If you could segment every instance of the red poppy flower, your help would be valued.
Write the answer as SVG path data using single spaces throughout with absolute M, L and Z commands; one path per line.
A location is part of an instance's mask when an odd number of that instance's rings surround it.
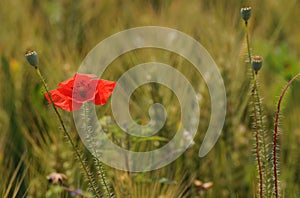
M 97 105 L 104 105 L 107 101 L 110 95 L 111 95 L 116 84 L 116 82 L 101 79 L 97 79 L 97 76 L 93 74 L 82 74 L 76 73 L 74 77 L 67 80 L 58 84 L 59 88 L 50 91 L 51 96 L 55 106 L 67 111 L 77 110 L 81 107 L 84 102 L 91 102 Z M 45 96 L 51 105 L 51 100 L 46 92 Z

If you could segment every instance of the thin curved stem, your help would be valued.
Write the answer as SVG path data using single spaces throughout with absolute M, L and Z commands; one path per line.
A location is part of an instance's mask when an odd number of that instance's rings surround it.
M 294 81 L 299 77 L 300 77 L 300 73 L 299 73 L 290 80 L 286 85 L 282 92 L 278 101 L 276 114 L 275 117 L 274 127 L 273 140 L 273 158 L 274 176 L 274 183 L 275 197 L 278 198 L 279 194 L 278 185 L 277 164 L 277 152 L 276 147 L 277 149 L 278 130 L 278 124 L 279 116 L 281 105 L 282 100 L 287 90 Z

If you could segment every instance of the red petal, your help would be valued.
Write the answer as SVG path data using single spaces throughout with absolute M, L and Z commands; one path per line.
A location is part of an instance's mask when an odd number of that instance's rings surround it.
M 69 111 L 78 110 L 82 105 L 82 103 L 78 103 L 74 101 L 72 103 L 72 100 L 68 97 L 67 97 L 60 92 L 59 89 L 55 89 L 57 90 L 51 90 L 50 93 L 55 106 L 64 110 Z M 46 92 L 45 96 L 50 104 L 51 104 L 51 101 L 47 93 Z
M 107 101 L 109 97 L 112 93 L 116 85 L 116 82 L 112 81 L 109 81 L 100 79 L 99 81 L 98 79 L 97 90 L 95 97 L 95 100 L 92 102 L 96 105 L 104 105 Z
M 55 106 L 64 110 L 69 111 L 78 110 L 82 106 L 83 102 L 90 101 L 97 105 L 102 105 L 106 103 L 114 88 L 116 83 L 112 81 L 108 81 L 100 79 L 101 80 L 96 80 L 97 76 L 93 74 L 83 74 L 77 73 L 71 78 L 58 84 L 60 88 L 50 91 L 51 96 Z M 47 93 L 45 96 L 50 104 L 51 101 Z M 76 79 L 76 86 L 74 84 Z
M 58 86 L 68 88 L 66 87 L 71 88 L 73 88 L 74 83 L 75 79 L 77 81 L 89 81 L 93 79 L 97 78 L 97 76 L 93 74 L 84 74 L 76 73 L 73 77 L 64 81 L 59 83 Z
M 90 79 L 95 79 L 98 77 L 94 74 L 86 74 L 76 73 L 74 76 L 74 78 L 79 77 L 79 78 L 82 77 L 88 77 Z
M 76 73 L 73 78 L 75 80 L 79 82 L 79 81 L 83 81 L 88 82 L 92 80 L 94 80 L 98 77 L 96 75 L 92 74 L 84 74 Z
M 58 86 L 63 87 L 67 87 L 72 88 L 74 83 L 74 78 L 75 77 L 71 78 L 62 82 L 59 83 Z

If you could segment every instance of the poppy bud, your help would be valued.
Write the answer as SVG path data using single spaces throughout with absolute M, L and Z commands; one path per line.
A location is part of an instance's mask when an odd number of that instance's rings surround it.
M 250 19 L 251 15 L 252 8 L 250 7 L 242 7 L 240 13 L 241 11 L 241 15 L 244 21 L 247 23 L 248 20 Z
M 38 64 L 38 55 L 36 51 L 34 51 L 30 50 L 26 52 L 25 55 L 26 58 L 30 65 L 34 66 L 36 68 Z
M 260 56 L 254 56 L 252 59 L 251 65 L 253 70 L 254 70 L 257 75 L 257 72 L 261 69 L 263 61 L 263 58 Z

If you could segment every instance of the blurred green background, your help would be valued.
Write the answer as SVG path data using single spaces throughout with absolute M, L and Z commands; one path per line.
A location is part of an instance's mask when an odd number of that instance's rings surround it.
M 230 0 L 226 1 L 206 0 L 143 0 L 116 0 L 86 1 L 72 0 L 51 1 L 23 0 L 0 0 L 0 94 L 0 173 L 2 177 L 0 181 L 0 196 L 17 197 L 50 197 L 49 186 L 45 176 L 52 172 L 62 172 L 68 176 L 67 185 L 73 188 L 80 188 L 88 192 L 88 186 L 77 164 L 70 146 L 65 140 L 54 113 L 43 97 L 43 88 L 32 67 L 26 62 L 24 54 L 27 49 L 34 49 L 39 53 L 40 67 L 50 88 L 55 89 L 57 83 L 73 76 L 83 59 L 94 46 L 110 35 L 129 28 L 151 25 L 174 28 L 191 36 L 201 43 L 211 55 L 219 67 L 225 83 L 227 95 L 227 115 L 221 137 L 211 152 L 203 158 L 199 158 L 197 154 L 210 118 L 210 101 L 205 84 L 191 64 L 178 55 L 168 52 L 154 49 L 136 50 L 125 54 L 114 61 L 104 74 L 105 79 L 117 81 L 122 73 L 137 64 L 152 61 L 164 62 L 173 66 L 186 76 L 200 95 L 201 120 L 194 146 L 187 151 L 178 159 L 166 167 L 151 172 L 136 174 L 118 171 L 106 166 L 108 180 L 111 184 L 117 197 L 254 197 L 256 193 L 256 165 L 254 151 L 254 139 L 251 130 L 251 121 L 247 103 L 249 94 L 249 64 L 245 63 L 247 59 L 244 24 L 240 16 L 240 7 L 251 6 L 253 10 L 249 25 L 252 54 L 264 56 L 264 65 L 259 74 L 260 90 L 265 116 L 265 128 L 271 137 L 276 104 L 278 97 L 286 82 L 294 75 L 300 72 L 300 29 L 299 0 L 283 1 L 243 1 Z M 295 83 L 284 100 L 284 106 L 280 123 L 280 177 L 281 191 L 284 197 L 297 197 L 300 193 L 300 156 L 297 148 L 300 143 L 299 117 L 300 113 L 299 93 L 300 83 Z M 132 100 L 132 115 L 140 123 L 146 122 L 148 118 L 147 111 L 152 99 L 165 105 L 170 109 L 168 121 L 159 135 L 169 139 L 178 125 L 180 105 L 170 91 L 162 86 L 150 84 L 140 87 L 134 94 Z M 81 143 L 73 123 L 72 114 L 65 112 L 61 112 L 72 136 L 76 140 L 92 167 L 92 159 Z M 112 123 L 105 125 L 109 133 L 119 137 L 119 141 L 136 141 L 122 136 L 119 128 Z M 111 115 L 110 103 L 97 108 L 99 119 L 104 120 Z M 203 190 L 193 184 L 195 179 L 205 182 L 213 182 L 213 187 L 208 190 Z M 145 142 L 147 148 L 153 149 L 163 143 L 159 142 Z M 60 197 L 69 197 L 68 193 L 62 193 Z

